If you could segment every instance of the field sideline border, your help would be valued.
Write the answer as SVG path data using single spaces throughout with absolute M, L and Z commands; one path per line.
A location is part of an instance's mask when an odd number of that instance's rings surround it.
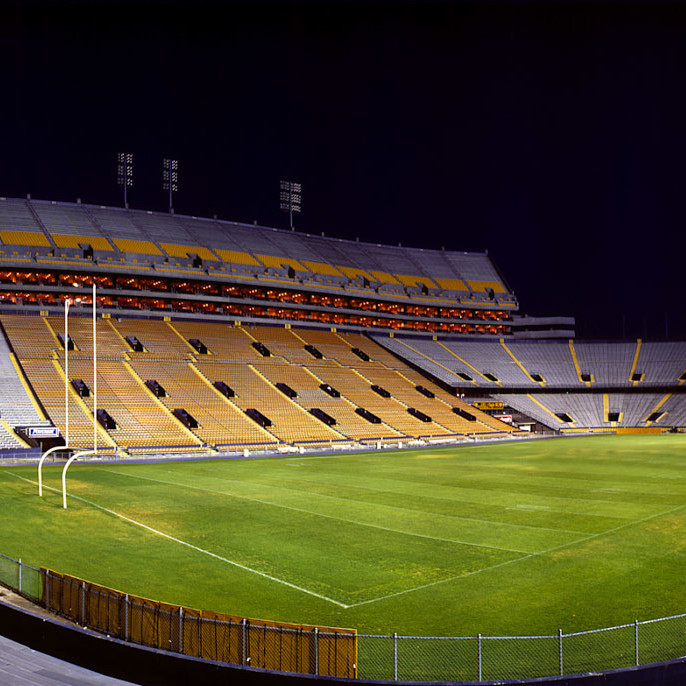
M 628 685 L 656 686 L 668 683 L 678 683 L 681 677 L 686 684 L 686 658 L 681 658 L 635 667 L 556 677 L 491 682 L 485 681 L 479 683 L 486 684 L 554 684 L 558 686 L 598 686 L 603 685 L 621 686 Z M 344 455 L 348 452 L 363 453 L 379 453 L 378 449 L 364 448 L 352 451 L 333 450 L 301 454 L 275 453 L 252 455 L 246 457 L 242 455 L 230 456 L 213 455 L 209 456 L 192 456 L 190 460 L 178 455 L 148 459 L 137 458 L 113 460 L 93 460 L 92 462 L 103 464 L 130 464 L 220 460 L 225 459 L 260 459 L 270 457 L 284 457 L 294 459 L 319 458 L 323 459 Z M 291 674 L 274 672 L 253 675 L 259 679 L 253 682 L 252 675 L 248 675 L 245 671 L 254 672 L 239 667 L 240 672 L 233 675 L 239 678 L 247 677 L 246 683 L 285 684 L 295 683 L 312 684 L 312 677 L 301 680 Z M 422 450 L 461 447 L 472 447 L 476 445 L 510 444 L 524 440 L 539 440 L 564 436 L 534 436 L 517 439 L 498 439 L 453 445 L 403 446 L 400 450 Z M 30 640 L 39 642 L 35 649 L 55 654 L 47 648 L 45 618 L 39 618 L 43 625 L 36 630 Z M 111 670 L 114 660 L 100 656 L 89 659 L 100 659 L 102 664 L 89 667 L 105 673 L 109 672 L 102 667 L 108 666 Z M 171 663 L 174 657 L 161 651 L 155 651 L 162 654 L 153 659 Z M 72 655 L 62 657 L 78 664 L 82 656 Z M 0 615 L 5 614 L 5 599 L 0 599 Z M 353 683 L 389 683 L 387 682 L 358 680 Z M 477 684 L 472 681 L 453 681 L 452 684 Z M 5 634 L 15 622 L 5 624 L 7 630 L 0 630 Z M 74 650 L 66 646 L 73 641 L 63 639 L 66 650 Z M 14 639 L 29 645 L 28 641 L 9 635 Z M 330 681 L 352 683 L 347 680 L 324 679 Z M 124 646 L 140 653 L 139 647 Z M 399 448 L 383 448 L 391 452 L 397 452 Z M 62 627 L 62 631 L 73 632 L 69 627 Z M 579 434 L 582 435 L 608 435 L 606 431 L 602 434 Z M 95 637 L 101 644 L 105 641 L 100 637 Z M 154 683 L 141 679 L 138 683 Z M 446 682 L 421 682 L 425 684 Z M 413 682 L 395 682 L 408 684 Z M 7 464 L 0 461 L 0 466 Z M 27 465 L 26 461 L 19 464 Z M 112 639 L 106 641 L 111 644 Z
M 251 452 L 247 456 L 241 453 L 234 454 L 224 453 L 198 455 L 194 453 L 181 454 L 175 453 L 152 453 L 146 457 L 139 456 L 118 458 L 104 457 L 97 457 L 80 460 L 82 464 L 87 462 L 112 465 L 133 464 L 145 464 L 182 462 L 234 460 L 244 460 L 282 458 L 304 459 L 317 458 L 322 459 L 362 453 L 381 453 L 388 452 L 450 449 L 521 443 L 525 442 L 569 438 L 613 435 L 617 432 L 583 432 L 509 438 L 480 439 L 473 442 L 463 442 L 417 445 L 382 445 L 381 449 L 373 446 L 363 446 L 346 449 L 316 449 L 302 453 L 280 451 Z M 4 459 L 0 451 L 0 467 L 23 466 L 37 464 L 39 457 L 12 459 Z M 46 463 L 47 467 L 56 463 Z M 21 451 L 11 451 L 15 454 Z

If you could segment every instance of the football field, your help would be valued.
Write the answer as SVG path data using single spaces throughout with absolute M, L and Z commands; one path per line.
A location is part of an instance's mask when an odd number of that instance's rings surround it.
M 182 605 L 257 618 L 357 628 L 361 632 L 444 636 L 557 634 L 686 612 L 686 436 L 667 435 L 570 438 L 457 448 L 434 448 L 335 455 L 135 464 L 73 463 L 68 474 L 69 509 L 62 510 L 60 465 L 45 467 L 45 497 L 37 497 L 37 467 L 0 468 L 0 552 L 35 566 L 46 566 L 133 594 Z

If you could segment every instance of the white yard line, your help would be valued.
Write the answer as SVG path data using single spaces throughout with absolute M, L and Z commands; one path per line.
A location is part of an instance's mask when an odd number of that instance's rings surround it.
M 209 551 L 182 540 L 115 511 L 104 507 L 94 502 L 74 494 L 70 494 L 69 497 L 83 502 L 129 523 L 142 528 L 154 534 L 184 546 L 190 549 L 246 571 L 312 596 L 327 601 L 346 610 L 349 606 L 333 599 L 310 590 L 252 568 Z M 17 478 L 37 485 L 37 481 L 31 480 L 11 472 L 7 472 Z M 43 485 L 46 489 L 57 492 L 62 490 Z
M 531 553 L 519 558 L 517 558 L 484 568 L 443 579 L 393 593 L 349 605 L 348 608 L 353 608 L 378 602 L 387 599 L 411 593 L 420 590 L 475 575 L 487 571 L 499 568 L 507 565 L 525 560 L 535 556 L 537 553 Z
M 136 479 L 147 480 L 153 482 L 216 494 L 249 501 L 302 513 L 376 529 L 404 535 L 445 542 L 520 554 L 528 554 L 532 552 L 522 550 L 469 542 L 455 539 L 438 537 L 391 528 L 378 525 L 321 513 L 291 506 L 272 502 L 226 491 L 219 491 L 172 481 L 166 481 L 138 475 L 133 475 L 121 471 L 102 469 L 106 471 Z
M 570 543 L 557 546 L 541 552 L 528 554 L 520 558 L 514 559 L 485 568 L 469 572 L 446 579 L 434 582 L 391 594 L 353 604 L 348 607 L 351 608 L 373 603 L 433 586 L 474 575 L 528 559 L 541 556 L 579 544 L 617 531 L 632 526 L 684 509 L 686 505 L 682 505 L 663 512 L 654 514 L 613 528 L 603 532 L 587 536 Z

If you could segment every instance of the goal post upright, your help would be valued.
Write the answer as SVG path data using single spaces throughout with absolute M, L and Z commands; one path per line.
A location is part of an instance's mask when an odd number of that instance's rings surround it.
M 96 324 L 97 320 L 96 315 L 96 285 L 94 280 L 92 288 L 92 308 L 93 330 L 93 340 L 92 344 L 93 354 L 93 388 L 94 392 L 93 401 L 93 451 L 97 453 L 97 358 L 96 335 Z M 66 506 L 66 499 L 65 501 L 65 508 Z
M 38 484 L 39 490 L 38 494 L 41 498 L 43 494 L 42 481 L 42 468 L 45 461 L 49 455 L 56 452 L 68 450 L 74 450 L 76 449 L 66 444 L 65 445 L 57 446 L 48 449 L 41 457 L 39 461 L 38 468 Z
M 66 475 L 68 469 L 72 462 L 80 457 L 97 454 L 97 450 L 84 450 L 86 451 L 81 451 L 74 454 L 69 458 L 63 469 L 62 476 L 62 485 L 63 505 L 63 509 L 67 509 Z

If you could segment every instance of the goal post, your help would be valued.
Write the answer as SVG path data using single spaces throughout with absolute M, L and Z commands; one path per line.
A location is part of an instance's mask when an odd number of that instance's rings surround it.
M 42 468 L 45 461 L 51 454 L 56 453 L 62 451 L 76 450 L 76 449 L 66 444 L 59 446 L 55 446 L 47 450 L 41 457 L 38 464 L 38 494 L 41 498 L 43 494 L 42 481 Z
M 62 476 L 63 509 L 67 509 L 67 500 L 66 481 L 66 477 L 67 471 L 72 462 L 77 459 L 89 455 L 93 455 L 97 454 L 97 450 L 85 450 L 73 454 L 68 460 L 63 469 Z

